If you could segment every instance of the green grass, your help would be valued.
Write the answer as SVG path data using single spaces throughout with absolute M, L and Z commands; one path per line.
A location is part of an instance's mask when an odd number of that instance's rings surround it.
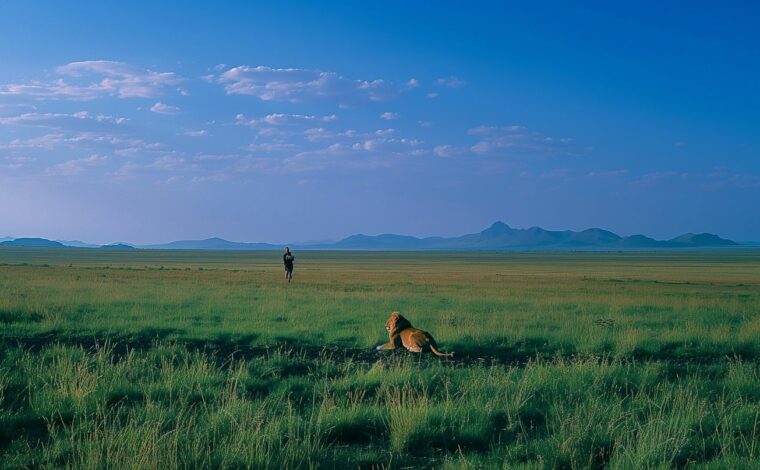
M 0 249 L 0 468 L 673 468 L 753 468 L 760 457 L 760 252 L 507 254 L 356 253 L 299 252 L 293 285 L 285 284 L 276 253 Z M 399 352 L 375 353 L 372 346 L 387 340 L 383 325 L 392 310 L 400 310 L 413 324 L 432 333 L 443 351 L 456 351 L 454 361 Z

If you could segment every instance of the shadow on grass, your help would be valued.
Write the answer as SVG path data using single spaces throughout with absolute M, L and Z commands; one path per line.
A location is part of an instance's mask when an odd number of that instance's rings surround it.
M 44 316 L 38 313 L 31 313 L 18 309 L 16 310 L 0 309 L 0 324 L 23 323 L 38 323 L 44 320 Z
M 44 418 L 30 411 L 22 414 L 0 416 L 0 451 L 8 447 L 16 440 L 23 437 L 28 442 L 41 442 L 46 440 L 49 434 L 47 425 Z
M 489 365 L 496 364 L 520 366 L 537 359 L 576 358 L 581 357 L 573 344 L 554 342 L 542 337 L 528 337 L 513 343 L 486 344 L 473 342 L 448 342 L 441 350 L 454 353 L 454 357 L 437 357 L 430 353 L 416 354 L 405 350 L 377 351 L 372 348 L 359 348 L 332 343 L 320 344 L 283 337 L 268 345 L 253 345 L 260 335 L 253 333 L 236 335 L 224 334 L 209 338 L 187 338 L 185 330 L 173 328 L 151 328 L 123 335 L 75 335 L 61 330 L 26 336 L 0 336 L 0 359 L 8 348 L 18 348 L 34 352 L 51 345 L 72 346 L 92 350 L 106 346 L 116 359 L 134 351 L 145 351 L 154 349 L 158 344 L 183 347 L 189 351 L 210 354 L 219 364 L 235 359 L 269 358 L 276 353 L 308 360 L 330 360 L 336 362 L 373 363 L 387 358 L 406 357 L 419 358 L 421 362 L 431 361 L 453 366 Z M 729 348 L 725 345 L 692 345 L 682 342 L 663 342 L 644 345 L 634 349 L 630 354 L 616 358 L 624 361 L 649 362 L 666 362 L 678 364 L 708 364 L 724 361 L 728 358 L 754 360 L 760 357 L 760 352 L 753 343 L 740 343 Z M 615 356 L 611 351 L 603 351 L 605 357 Z M 597 354 L 582 357 L 596 358 Z M 295 371 L 297 375 L 305 371 Z

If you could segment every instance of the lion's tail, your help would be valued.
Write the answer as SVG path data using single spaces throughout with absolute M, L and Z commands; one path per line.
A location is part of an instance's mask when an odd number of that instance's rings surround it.
M 430 345 L 431 352 L 440 357 L 453 357 L 454 355 L 454 353 L 443 353 L 437 350 L 435 346 L 434 345 Z

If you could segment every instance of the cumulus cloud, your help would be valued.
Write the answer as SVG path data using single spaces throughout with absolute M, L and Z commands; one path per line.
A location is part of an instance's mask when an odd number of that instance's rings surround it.
M 167 115 L 174 115 L 179 114 L 180 110 L 179 107 L 169 105 L 159 101 L 154 104 L 150 109 L 150 111 L 155 113 Z
M 344 104 L 349 104 L 362 101 L 381 101 L 393 98 L 401 89 L 392 83 L 383 79 L 367 80 L 348 79 L 334 72 L 326 72 L 310 69 L 288 68 L 274 68 L 266 66 L 241 66 L 230 68 L 211 79 L 222 84 L 227 94 L 255 96 L 264 101 L 309 102 L 329 100 Z
M 385 112 L 380 115 L 381 120 L 382 119 L 387 120 L 395 120 L 399 118 L 399 114 L 392 112 Z
M 122 98 L 147 98 L 160 96 L 164 88 L 175 86 L 183 80 L 172 72 L 158 72 L 138 68 L 122 62 L 102 61 L 73 62 L 54 69 L 59 77 L 49 81 L 35 81 L 24 84 L 10 84 L 0 85 L 0 95 L 27 96 L 39 99 L 65 99 L 86 101 L 107 96 Z

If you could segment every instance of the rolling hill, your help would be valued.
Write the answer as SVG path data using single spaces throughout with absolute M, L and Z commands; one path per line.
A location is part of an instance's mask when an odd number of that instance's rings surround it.
M 52 248 L 65 248 L 66 246 L 59 242 L 45 239 L 41 238 L 18 238 L 13 240 L 1 242 L 0 246 L 23 247 Z
M 280 249 L 280 245 L 275 245 L 264 243 L 255 243 L 233 242 L 216 237 L 202 240 L 184 240 L 169 242 L 171 243 L 138 246 L 137 248 L 148 249 L 176 249 L 199 250 L 263 250 Z

